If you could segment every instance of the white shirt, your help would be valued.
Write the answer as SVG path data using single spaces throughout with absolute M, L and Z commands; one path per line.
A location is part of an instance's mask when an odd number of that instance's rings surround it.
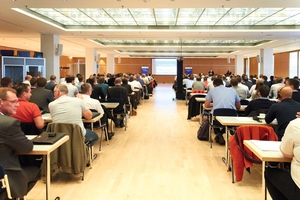
M 137 88 L 143 89 L 142 88 L 142 87 L 139 81 L 133 80 L 132 82 L 128 82 L 129 85 L 130 83 L 131 87 L 132 85 L 134 89 Z
M 85 104 L 88 109 L 94 109 L 98 111 L 98 113 L 103 114 L 104 114 L 104 112 L 99 101 L 90 97 L 89 95 L 83 94 L 82 93 L 82 98 Z
M 72 97 L 76 97 L 75 96 L 78 92 L 78 90 L 76 86 L 72 85 L 72 83 L 67 83 L 66 86 L 67 84 L 68 92 L 68 96 Z
M 81 128 L 84 136 L 86 134 L 86 130 L 84 127 L 82 120 L 82 112 L 88 110 L 88 109 L 85 105 L 84 101 L 82 99 L 66 96 L 62 96 L 57 99 L 49 104 L 49 109 L 53 122 L 66 123 L 74 123 L 78 124 Z
M 296 185 L 300 188 L 300 118 L 296 118 L 290 122 L 286 129 L 283 137 L 282 138 L 281 147 L 280 147 L 282 152 L 289 155 L 293 155 L 293 158 L 291 164 L 291 176 Z

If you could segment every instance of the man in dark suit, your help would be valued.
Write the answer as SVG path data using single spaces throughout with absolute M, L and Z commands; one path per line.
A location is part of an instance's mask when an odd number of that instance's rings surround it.
M 211 68 L 210 71 L 208 73 L 209 76 L 214 76 L 214 72 Z
M 129 95 L 130 93 L 130 101 L 132 105 L 132 115 L 136 115 L 138 113 L 134 110 L 137 109 L 136 100 L 135 102 L 136 96 L 136 95 L 133 91 L 131 85 L 128 84 L 128 80 L 127 78 L 123 78 L 122 81 L 122 85 L 120 86 L 127 88 L 128 92 Z
M 57 85 L 56 80 L 56 76 L 55 75 L 51 75 L 50 77 L 50 81 L 46 84 L 45 89 L 51 90 L 53 92 L 55 86 Z
M 299 81 L 296 79 L 290 79 L 286 80 L 286 86 L 292 87 L 290 88 L 293 90 L 292 99 L 298 102 L 300 102 L 300 98 L 299 85 Z
M 276 117 L 278 124 L 278 129 L 276 132 L 279 142 L 283 136 L 285 130 L 290 121 L 291 121 L 296 118 L 297 112 L 300 112 L 300 103 L 295 101 L 291 98 L 292 96 L 292 90 L 290 87 L 286 86 L 281 86 L 283 87 L 279 87 L 277 91 L 278 95 L 278 100 L 281 102 L 272 105 L 269 109 L 269 110 L 265 118 L 266 123 L 271 123 Z
M 46 86 L 47 82 L 47 81 L 45 78 L 41 77 L 37 80 L 37 88 L 31 91 L 32 95 L 30 98 L 29 102 L 31 102 L 37 104 L 41 109 L 42 107 L 43 111 L 49 112 L 48 105 L 51 102 L 55 100 L 54 96 L 52 91 L 44 88 Z
M 114 84 L 116 85 L 108 89 L 107 95 L 107 99 L 116 98 L 123 99 L 125 104 L 129 104 L 128 97 L 128 90 L 125 88 L 121 86 L 121 78 L 116 78 Z
M 94 78 L 91 78 L 87 79 L 87 83 L 90 83 L 92 86 L 93 92 L 92 90 L 91 98 L 99 100 L 101 98 L 103 100 L 105 99 L 105 95 L 103 91 L 101 86 L 97 86 L 97 84 L 96 86 L 97 82 L 96 78 L 92 77 Z
M 35 166 L 25 166 L 20 164 L 17 153 L 29 153 L 33 148 L 33 143 L 29 140 L 25 136 L 20 127 L 20 121 L 17 119 L 9 117 L 10 116 L 16 114 L 17 108 L 19 104 L 18 101 L 15 90 L 8 88 L 0 88 L 0 150 L 0 163 L 4 168 L 9 180 L 12 197 L 16 198 L 25 196 L 33 187 L 39 178 L 40 176 L 40 169 Z
M 255 100 L 249 102 L 248 106 L 245 109 L 245 115 L 249 115 L 252 111 L 263 109 L 269 109 L 272 104 L 276 102 L 272 101 L 270 101 L 267 97 L 269 94 L 269 87 L 265 85 L 264 85 L 260 87 L 259 86 L 258 92 L 259 98 Z

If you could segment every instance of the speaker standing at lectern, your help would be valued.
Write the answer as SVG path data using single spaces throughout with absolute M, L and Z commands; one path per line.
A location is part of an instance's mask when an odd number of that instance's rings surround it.
M 213 76 L 214 74 L 214 70 L 213 72 L 211 68 L 210 71 L 208 73 L 209 76 Z

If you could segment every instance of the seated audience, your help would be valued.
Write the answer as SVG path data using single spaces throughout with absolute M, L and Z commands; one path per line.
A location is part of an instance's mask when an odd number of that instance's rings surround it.
M 213 113 L 215 109 L 224 108 L 239 110 L 240 108 L 240 99 L 236 91 L 231 88 L 228 88 L 223 85 L 223 81 L 220 79 L 215 79 L 213 82 L 214 88 L 211 89 L 207 94 L 206 98 L 205 103 L 204 102 L 205 107 L 212 107 L 212 109 L 211 113 L 213 114 Z M 219 143 L 223 145 L 225 144 L 225 141 L 222 135 L 225 131 L 225 128 L 221 131 L 219 128 L 215 128 L 214 131 L 216 135 L 215 140 Z
M 110 74 L 109 79 L 107 81 L 108 85 L 112 87 L 113 85 L 114 87 L 115 75 L 114 74 Z
M 250 91 L 253 91 L 249 93 L 251 94 L 251 100 L 255 100 L 255 99 L 259 98 L 258 92 L 259 88 L 260 87 L 264 85 L 263 82 L 263 80 L 261 79 L 257 79 L 256 84 L 252 86 Z
M 264 85 L 260 87 L 259 86 L 258 93 L 259 98 L 254 100 L 250 101 L 248 105 L 245 109 L 245 115 L 249 115 L 252 111 L 263 109 L 269 109 L 272 104 L 276 102 L 272 101 L 271 101 L 267 98 L 269 94 L 269 87 L 265 85 Z
M 29 100 L 32 94 L 31 93 L 31 89 L 28 84 L 21 83 L 14 86 L 18 98 L 19 104 L 16 114 L 12 115 L 11 116 L 11 117 L 16 118 L 20 120 L 20 122 L 30 123 L 34 123 L 37 129 L 43 129 L 44 125 L 44 121 L 41 114 L 39 107 L 34 103 L 29 102 Z
M 132 86 L 128 84 L 128 79 L 124 78 L 123 77 L 121 86 L 127 88 L 128 93 L 130 98 L 130 101 L 132 105 L 132 114 L 134 117 L 137 113 L 135 109 L 137 109 L 136 100 L 135 102 L 136 98 L 136 94 L 133 91 Z
M 137 79 L 138 83 L 139 81 L 141 85 L 144 86 L 145 86 L 145 84 L 144 80 L 140 78 L 140 74 L 136 74 Z
M 51 75 L 50 77 L 50 81 L 46 84 L 45 89 L 51 90 L 53 92 L 55 86 L 57 85 L 56 80 L 56 76 L 55 75 Z
M 23 83 L 28 84 L 31 88 L 31 84 L 30 81 L 32 77 L 31 75 L 26 75 L 25 77 L 25 81 L 24 79 Z
M 243 85 L 241 81 L 242 81 L 241 77 L 239 76 L 236 78 L 238 82 L 238 86 L 244 90 L 243 94 L 244 93 L 246 93 L 246 94 L 247 97 L 245 98 L 250 97 L 249 90 L 249 88 L 245 85 Z
M 207 85 L 207 91 L 208 93 L 210 89 L 214 88 L 214 83 L 213 85 L 214 80 L 218 77 L 215 76 L 213 76 L 212 75 L 211 80 Z M 222 83 L 223 85 L 223 82 Z
M 192 91 L 199 90 L 204 91 L 205 87 L 205 86 L 204 82 L 201 81 L 201 77 L 199 75 L 194 83 L 193 81 L 192 87 Z
M 286 86 L 292 87 L 291 88 L 293 92 L 292 97 L 292 99 L 298 102 L 300 102 L 300 98 L 299 85 L 299 81 L 296 79 L 289 79 L 287 80 L 286 81 Z
M 78 83 L 76 84 L 77 90 L 78 88 L 79 93 L 81 93 L 81 85 L 84 84 L 84 79 L 83 75 L 79 74 L 78 73 L 77 79 L 78 77 Z
M 112 98 L 116 98 L 123 99 L 125 104 L 129 104 L 128 97 L 129 93 L 128 95 L 128 90 L 125 88 L 121 86 L 121 78 L 117 78 L 116 80 L 115 78 L 115 86 L 112 87 L 108 89 L 107 96 L 107 98 L 108 100 Z
M 292 96 L 292 90 L 290 87 L 286 86 L 280 86 L 277 91 L 279 103 L 274 104 L 270 107 L 268 112 L 265 118 L 266 123 L 270 123 L 275 119 L 277 119 L 278 125 L 278 129 L 276 132 L 279 141 L 280 141 L 284 134 L 284 132 L 289 122 L 296 118 L 296 114 L 300 111 L 300 103 L 295 101 L 291 98 Z
M 47 81 L 45 78 L 41 77 L 37 80 L 37 88 L 31 91 L 32 96 L 31 96 L 29 101 L 38 105 L 43 111 L 48 112 L 49 112 L 48 105 L 51 102 L 55 100 L 53 94 L 53 93 L 51 90 L 45 89 L 46 83 L 47 85 Z
M 269 97 L 272 98 L 277 99 L 277 92 L 278 88 L 284 85 L 283 82 L 283 81 L 282 77 L 277 77 L 275 82 L 276 83 L 271 86 L 270 91 Z
M 190 75 L 189 79 L 185 81 L 187 82 L 185 82 L 187 90 L 192 90 L 192 86 L 195 81 L 194 80 L 193 75 Z
M 29 84 L 31 88 L 31 90 L 34 90 L 37 86 L 37 78 L 36 77 L 32 77 L 30 81 L 30 84 Z
M 75 80 L 74 76 L 68 76 L 64 79 L 66 80 L 66 85 L 68 89 L 68 96 L 73 97 L 74 97 L 78 94 L 78 90 L 76 86 L 75 85 L 74 79 Z
M 4 87 L 12 88 L 13 86 L 13 80 L 9 77 L 3 77 L 1 80 L 1 86 Z
M 19 120 L 9 116 L 16 114 L 17 108 L 19 106 L 18 99 L 16 95 L 16 91 L 10 88 L 0 88 L 0 150 L 0 163 L 3 167 L 8 177 L 11 193 L 13 198 L 23 198 L 34 186 L 40 177 L 40 169 L 35 166 L 31 166 L 27 164 L 23 165 L 19 161 L 17 153 L 28 153 L 32 151 L 33 147 L 32 141 L 27 138 L 21 129 Z
M 90 130 L 84 128 L 84 126 L 82 120 L 82 115 L 85 119 L 89 119 L 88 120 L 92 118 L 92 113 L 86 106 L 83 100 L 78 98 L 73 98 L 69 96 L 68 95 L 68 87 L 64 84 L 58 84 L 54 89 L 54 96 L 56 100 L 50 103 L 49 105 L 49 109 L 52 119 L 53 122 L 64 123 L 74 123 L 78 124 L 81 128 L 82 129 L 82 133 L 85 137 L 85 142 L 90 144 L 90 147 L 94 145 L 98 139 L 98 135 L 94 132 Z
M 277 168 L 273 168 L 267 167 L 265 170 L 265 176 L 266 186 L 273 200 L 286 200 L 284 199 L 294 200 L 299 199 L 300 195 L 300 173 L 299 175 L 300 167 L 300 157 L 299 153 L 300 149 L 300 119 L 298 118 L 291 121 L 288 125 L 286 129 L 280 145 L 280 150 L 284 157 L 292 159 L 290 172 L 282 169 Z
M 104 100 L 106 95 L 104 93 L 101 86 L 97 86 L 96 83 L 97 85 L 97 79 L 93 77 L 88 79 L 87 78 L 87 83 L 90 83 L 92 87 L 93 91 L 92 90 L 91 98 L 99 100 L 100 99 Z
M 100 86 L 102 89 L 105 96 L 106 96 L 108 88 L 109 88 L 108 84 L 105 83 L 105 78 L 103 77 L 99 77 L 97 82 L 99 83 L 95 85 L 98 86 Z
M 252 81 L 250 81 L 248 80 L 248 76 L 247 75 L 243 75 L 242 78 L 243 78 L 242 83 L 242 84 L 247 86 L 249 90 L 250 90 L 253 85 Z
M 243 87 L 240 85 L 238 85 L 238 79 L 236 78 L 232 78 L 230 81 L 230 83 L 232 87 L 232 89 L 234 89 L 237 93 L 239 95 L 240 99 L 244 99 L 243 100 L 247 99 L 248 94 L 248 90 L 245 89 L 245 87 Z

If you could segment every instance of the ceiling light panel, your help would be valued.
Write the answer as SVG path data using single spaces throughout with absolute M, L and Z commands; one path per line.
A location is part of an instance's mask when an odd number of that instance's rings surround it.
M 273 25 L 279 22 L 286 20 L 291 17 L 300 13 L 300 9 L 298 8 L 287 8 L 285 9 L 280 11 L 268 18 L 264 20 L 257 24 L 258 25 Z M 293 23 L 295 22 L 289 21 Z M 298 17 L 299 19 L 299 16 Z
M 118 25 L 110 16 L 105 13 L 103 9 L 97 8 L 98 9 L 82 8 L 78 10 L 80 10 L 81 11 L 91 18 L 95 21 L 99 23 L 101 25 Z
M 157 25 L 175 25 L 177 16 L 178 9 L 154 9 L 155 11 L 155 15 L 157 23 Z
M 117 9 L 105 8 L 104 10 L 120 25 L 137 25 L 135 21 L 132 17 L 128 10 L 126 9 Z
M 197 23 L 197 25 L 213 25 L 224 16 L 224 14 L 231 8 L 206 8 L 202 15 Z
M 177 25 L 195 25 L 199 17 L 203 11 L 204 10 L 203 8 L 191 9 L 185 8 L 183 8 L 179 10 L 179 14 L 177 22 Z
M 100 24 L 93 20 L 78 9 L 74 8 L 57 8 L 59 9 L 55 9 L 55 10 L 77 22 L 83 25 L 98 25 Z
M 283 8 L 259 8 L 259 9 L 255 11 L 245 18 L 236 24 L 237 25 L 255 25 L 257 23 L 270 16 L 282 9 Z
M 154 16 L 153 9 L 129 9 L 137 23 L 139 24 L 137 25 L 156 25 Z
M 31 10 L 36 12 L 46 17 L 58 22 L 59 23 L 63 25 L 80 25 L 79 23 L 65 16 L 59 12 L 51 8 L 31 8 Z
M 254 8 L 233 8 L 215 25 L 234 25 L 237 21 L 242 19 L 250 13 L 256 9 Z

